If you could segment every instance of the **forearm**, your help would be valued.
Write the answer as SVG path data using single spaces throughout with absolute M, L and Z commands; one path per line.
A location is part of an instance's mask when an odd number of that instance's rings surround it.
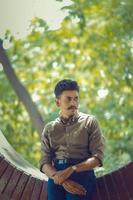
M 100 162 L 96 157 L 92 157 L 90 158 L 85 161 L 75 165 L 76 167 L 76 172 L 86 171 L 94 168 L 98 166 L 100 166 Z
M 52 176 L 58 171 L 50 164 L 44 164 L 42 168 L 42 172 L 43 172 L 50 178 L 54 177 Z

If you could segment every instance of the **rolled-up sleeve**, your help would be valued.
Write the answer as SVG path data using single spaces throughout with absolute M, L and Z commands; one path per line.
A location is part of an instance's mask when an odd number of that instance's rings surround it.
M 98 122 L 96 118 L 93 115 L 91 122 L 91 127 L 89 131 L 89 149 L 91 153 L 92 156 L 97 158 L 100 162 L 100 166 L 104 165 L 103 164 L 104 152 L 105 144 L 105 140 L 101 132 L 101 130 Z
M 52 156 L 51 151 L 49 138 L 48 136 L 49 132 L 47 126 L 45 126 L 41 136 L 41 154 L 40 167 L 40 171 L 42 171 L 42 168 L 44 164 L 51 164 L 52 162 Z

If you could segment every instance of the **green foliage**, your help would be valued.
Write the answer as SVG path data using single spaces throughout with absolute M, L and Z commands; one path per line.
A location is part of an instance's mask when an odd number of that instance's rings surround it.
M 130 0 L 123 1 L 119 0 L 107 1 L 103 0 L 101 1 L 97 0 L 93 1 L 83 0 L 73 0 L 73 5 L 62 8 L 68 10 L 68 16 L 63 20 L 61 28 L 55 31 L 50 31 L 46 23 L 42 19 L 34 18 L 31 24 L 31 33 L 24 39 L 19 39 L 12 38 L 12 47 L 8 50 L 8 54 L 15 72 L 32 96 L 46 122 L 53 119 L 58 115 L 58 111 L 55 106 L 54 101 L 53 89 L 56 82 L 64 78 L 72 78 L 77 80 L 81 88 L 80 99 L 80 110 L 96 115 L 101 125 L 106 141 L 106 147 L 104 167 L 98 174 L 106 173 L 113 170 L 126 162 L 133 159 L 132 143 L 133 143 L 132 135 L 133 125 L 132 121 L 133 105 L 132 99 L 133 85 L 132 77 L 133 75 L 132 65 L 133 61 L 133 44 L 132 40 L 133 14 L 133 2 Z M 26 159 L 30 160 L 33 164 L 37 166 L 40 158 L 40 140 L 38 135 L 33 129 L 29 118 L 23 106 L 19 101 L 9 85 L 3 72 L 0 72 L 0 79 L 1 84 L 0 91 L 1 96 L 0 107 L 0 120 L 1 128 L 17 151 L 23 154 Z

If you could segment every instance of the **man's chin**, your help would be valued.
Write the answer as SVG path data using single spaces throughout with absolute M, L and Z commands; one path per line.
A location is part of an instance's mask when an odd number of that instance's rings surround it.
M 70 109 L 69 112 L 71 114 L 73 114 L 77 112 L 77 109 Z
M 72 112 L 76 112 L 76 109 L 71 109 Z

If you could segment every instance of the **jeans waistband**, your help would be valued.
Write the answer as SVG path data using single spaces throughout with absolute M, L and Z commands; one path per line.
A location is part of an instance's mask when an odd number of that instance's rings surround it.
M 88 158 L 78 159 L 69 158 L 67 159 L 55 159 L 55 161 L 53 162 L 60 164 L 77 164 L 86 160 Z

